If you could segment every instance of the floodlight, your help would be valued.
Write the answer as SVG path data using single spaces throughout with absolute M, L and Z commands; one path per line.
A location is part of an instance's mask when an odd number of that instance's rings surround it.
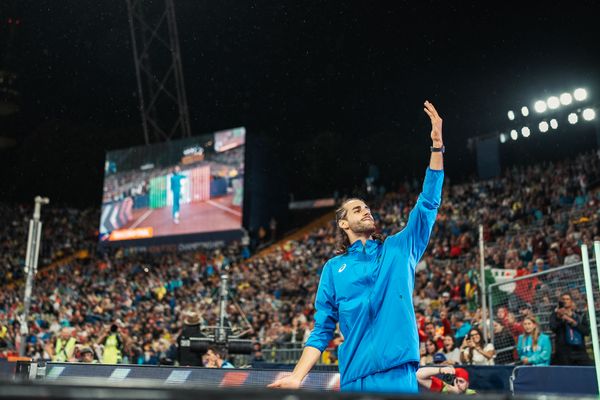
M 555 96 L 552 96 L 548 98 L 547 101 L 548 108 L 552 109 L 556 109 L 560 106 L 560 102 L 559 98 Z
M 539 100 L 534 103 L 534 108 L 536 112 L 541 113 L 545 112 L 547 108 L 546 102 L 542 101 L 544 100 Z
M 590 121 L 594 119 L 596 115 L 594 110 L 595 109 L 589 108 L 583 110 L 582 115 L 585 121 Z
M 579 88 L 574 91 L 573 96 L 577 101 L 582 101 L 586 99 L 587 97 L 587 93 L 586 89 L 582 88 Z
M 576 124 L 578 121 L 578 117 L 576 113 L 570 113 L 568 116 L 568 122 L 571 124 Z
M 567 105 L 571 104 L 573 99 L 570 93 L 564 93 L 560 95 L 560 103 L 563 105 Z

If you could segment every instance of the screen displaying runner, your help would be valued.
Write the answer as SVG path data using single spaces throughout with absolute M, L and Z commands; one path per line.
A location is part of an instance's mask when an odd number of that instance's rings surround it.
M 106 158 L 102 208 L 99 233 L 101 241 L 119 241 L 235 230 L 241 230 L 244 180 L 245 127 L 162 143 L 107 152 Z

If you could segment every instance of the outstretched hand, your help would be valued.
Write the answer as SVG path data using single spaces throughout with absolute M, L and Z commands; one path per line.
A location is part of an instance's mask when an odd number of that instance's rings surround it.
M 301 380 L 297 378 L 293 375 L 288 375 L 288 376 L 281 378 L 267 386 L 268 388 L 289 389 L 297 389 L 300 387 L 302 380 Z
M 443 120 L 439 115 L 433 104 L 428 101 L 425 101 L 424 106 L 424 110 L 430 118 L 432 127 L 431 133 L 431 137 L 434 147 L 443 147 L 442 130 L 442 124 Z

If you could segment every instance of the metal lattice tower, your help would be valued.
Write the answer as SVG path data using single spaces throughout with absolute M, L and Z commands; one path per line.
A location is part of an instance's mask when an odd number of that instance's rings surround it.
M 167 141 L 173 138 L 190 137 L 191 133 L 187 103 L 173 0 L 126 0 L 128 8 L 132 45 L 144 135 L 146 143 Z

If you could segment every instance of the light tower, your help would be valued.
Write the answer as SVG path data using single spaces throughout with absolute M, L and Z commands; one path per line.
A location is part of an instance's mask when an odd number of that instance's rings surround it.
M 139 104 L 145 140 L 146 144 L 165 141 L 175 138 L 190 137 L 191 133 L 187 103 L 173 0 L 150 1 L 146 0 L 126 0 L 128 8 L 133 54 L 138 88 Z

